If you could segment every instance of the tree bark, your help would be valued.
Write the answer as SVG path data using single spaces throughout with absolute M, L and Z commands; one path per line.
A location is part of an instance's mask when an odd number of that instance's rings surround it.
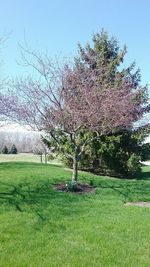
M 45 164 L 47 164 L 47 154 L 45 149 L 44 153 L 45 159 Z
M 73 168 L 72 179 L 72 183 L 77 183 L 78 173 L 78 158 L 75 156 L 73 160 Z
M 41 162 L 42 164 L 42 153 L 40 156 Z

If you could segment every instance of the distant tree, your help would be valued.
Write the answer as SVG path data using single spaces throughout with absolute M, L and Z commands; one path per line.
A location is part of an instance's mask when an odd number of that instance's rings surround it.
M 7 146 L 4 146 L 2 150 L 2 154 L 8 154 L 8 150 Z
M 43 140 L 38 140 L 38 141 L 35 146 L 33 150 L 33 153 L 37 155 L 40 155 L 41 163 L 43 162 L 43 154 L 44 156 L 45 165 L 47 163 L 47 159 L 48 149 L 46 145 L 41 141 Z
M 18 152 L 16 146 L 13 144 L 10 150 L 10 154 L 17 154 Z

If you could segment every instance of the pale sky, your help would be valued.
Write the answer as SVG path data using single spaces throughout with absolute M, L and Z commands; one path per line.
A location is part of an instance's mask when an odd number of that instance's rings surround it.
M 149 73 L 150 69 L 150 55 L 149 51 L 150 45 L 150 0 L 128 0 L 124 1 L 118 0 L 78 0 L 74 1 L 66 0 L 57 0 L 53 1 L 49 0 L 7 0 L 1 1 L 0 16 L 0 35 L 8 34 L 9 36 L 4 46 L 0 51 L 0 57 L 3 62 L 1 70 L 2 74 L 14 76 L 22 74 L 26 72 L 24 68 L 17 65 L 16 61 L 20 58 L 18 43 L 24 44 L 24 32 L 29 45 L 34 49 L 42 51 L 47 51 L 51 58 L 57 55 L 61 57 L 67 57 L 71 58 L 76 55 L 78 41 L 83 45 L 85 45 L 87 41 L 91 42 L 93 33 L 100 31 L 103 28 L 107 31 L 110 36 L 115 36 L 118 40 L 121 48 L 125 43 L 128 47 L 128 51 L 125 64 L 131 63 L 134 59 L 136 61 L 136 65 L 141 69 L 142 79 L 142 84 L 149 83 L 150 85 L 150 77 Z

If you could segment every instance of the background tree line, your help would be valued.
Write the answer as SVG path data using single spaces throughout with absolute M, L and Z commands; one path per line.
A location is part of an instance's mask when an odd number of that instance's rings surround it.
M 18 152 L 17 147 L 13 144 L 10 149 L 11 150 L 8 149 L 6 145 L 2 148 L 1 153 L 4 154 L 17 154 Z
M 29 131 L 20 131 L 16 130 L 11 131 L 11 129 L 8 131 L 4 130 L 3 127 L 1 127 L 0 132 L 0 151 L 2 151 L 3 147 L 6 146 L 10 150 L 13 143 L 17 148 L 19 154 L 20 153 L 32 153 L 35 149 L 39 149 L 40 150 L 42 145 L 41 142 L 41 135 L 39 132 Z

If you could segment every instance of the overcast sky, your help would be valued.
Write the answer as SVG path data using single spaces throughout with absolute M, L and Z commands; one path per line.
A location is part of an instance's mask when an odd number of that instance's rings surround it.
M 1 73 L 14 76 L 22 74 L 26 71 L 23 67 L 18 66 L 16 62 L 20 58 L 19 54 L 18 43 L 24 43 L 24 33 L 29 44 L 33 49 L 43 51 L 43 52 L 48 51 L 48 53 L 52 58 L 56 55 L 63 57 L 72 57 L 76 54 L 77 48 L 77 43 L 80 42 L 85 45 L 87 41 L 91 41 L 93 33 L 99 31 L 103 28 L 111 35 L 115 36 L 118 40 L 121 47 L 126 43 L 128 48 L 128 53 L 126 57 L 126 64 L 135 60 L 137 67 L 140 67 L 142 76 L 142 84 L 150 83 L 150 77 L 149 73 L 150 69 L 150 55 L 149 51 L 150 45 L 150 0 L 128 0 L 124 1 L 118 0 L 74 0 L 53 0 L 55 1 L 47 0 L 6 0 L 1 2 L 0 15 L 0 34 L 2 35 L 6 34 L 9 36 L 1 52 L 1 58 L 3 62 L 3 68 L 1 69 Z

